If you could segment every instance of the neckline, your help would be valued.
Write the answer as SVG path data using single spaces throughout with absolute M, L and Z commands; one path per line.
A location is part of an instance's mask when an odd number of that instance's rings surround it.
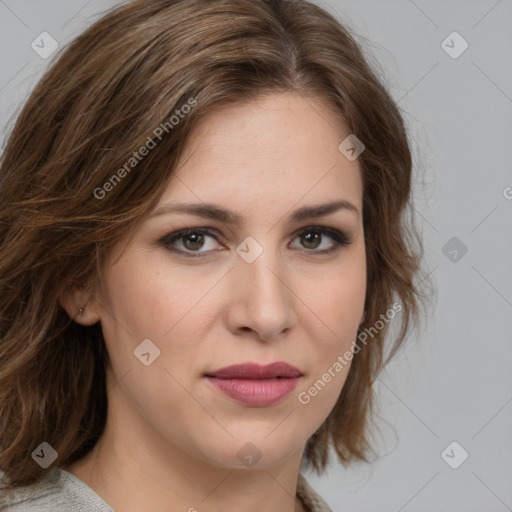
M 55 467 L 52 471 L 57 479 L 59 472 L 69 481 L 78 486 L 89 494 L 94 495 L 95 499 L 111 511 L 114 512 L 114 509 L 99 495 L 87 484 L 82 480 L 70 472 L 59 467 Z M 316 510 L 312 506 L 310 493 L 313 491 L 300 471 L 298 475 L 297 486 L 295 496 L 299 499 L 306 512 L 313 512 Z

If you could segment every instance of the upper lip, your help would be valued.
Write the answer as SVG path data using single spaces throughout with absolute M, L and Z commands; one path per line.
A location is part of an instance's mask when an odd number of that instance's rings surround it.
M 302 374 L 299 369 L 294 366 L 284 362 L 275 362 L 267 365 L 261 365 L 254 363 L 247 363 L 228 366 L 215 371 L 206 373 L 206 376 L 220 378 L 257 379 L 261 379 L 281 377 L 291 378 L 294 377 L 300 377 Z

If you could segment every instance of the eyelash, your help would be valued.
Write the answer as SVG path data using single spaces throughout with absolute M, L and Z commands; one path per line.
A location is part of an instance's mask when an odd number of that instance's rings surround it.
M 215 235 L 215 231 L 209 228 L 187 228 L 167 234 L 158 241 L 170 252 L 177 253 L 186 257 L 204 257 L 213 251 L 196 251 L 184 250 L 168 247 L 173 243 L 192 234 L 199 234 L 211 236 L 218 241 Z M 299 237 L 303 235 L 312 233 L 326 235 L 334 241 L 334 245 L 331 248 L 318 251 L 314 249 L 304 249 L 305 253 L 326 255 L 339 250 L 343 247 L 350 245 L 351 238 L 340 231 L 322 226 L 310 226 L 297 233 L 294 237 Z

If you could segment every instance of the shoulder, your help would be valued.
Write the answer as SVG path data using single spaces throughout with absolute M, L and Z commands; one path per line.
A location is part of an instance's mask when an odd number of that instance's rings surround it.
M 301 500 L 304 505 L 309 512 L 332 512 L 332 510 L 328 504 L 319 496 L 311 486 L 303 475 L 299 473 L 297 485 L 297 495 Z
M 42 480 L 31 485 L 12 489 L 0 488 L 0 512 L 68 512 L 72 511 L 89 512 L 114 512 L 112 508 L 107 504 L 87 485 L 73 475 L 59 468 L 53 468 Z

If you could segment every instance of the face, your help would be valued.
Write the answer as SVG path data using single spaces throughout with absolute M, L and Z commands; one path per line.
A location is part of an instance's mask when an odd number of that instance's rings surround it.
M 283 92 L 207 115 L 196 129 L 178 168 L 151 215 L 141 222 L 129 242 L 113 252 L 103 269 L 104 286 L 87 306 L 98 313 L 110 357 L 109 380 L 116 383 L 108 400 L 116 400 L 118 416 L 138 430 L 138 437 L 164 451 L 172 447 L 189 456 L 226 468 L 243 467 L 240 452 L 261 456 L 259 467 L 276 465 L 300 450 L 332 410 L 346 378 L 351 363 L 341 364 L 339 358 L 350 348 L 362 318 L 366 288 L 366 270 L 362 209 L 362 183 L 358 161 L 349 161 L 337 147 L 349 134 L 331 107 L 320 100 Z M 222 373 L 217 370 L 233 365 L 252 363 L 262 366 L 277 362 L 287 363 L 259 375 L 255 366 Z M 318 208 L 335 202 L 336 206 L 319 213 Z M 193 204 L 203 210 L 179 210 Z

